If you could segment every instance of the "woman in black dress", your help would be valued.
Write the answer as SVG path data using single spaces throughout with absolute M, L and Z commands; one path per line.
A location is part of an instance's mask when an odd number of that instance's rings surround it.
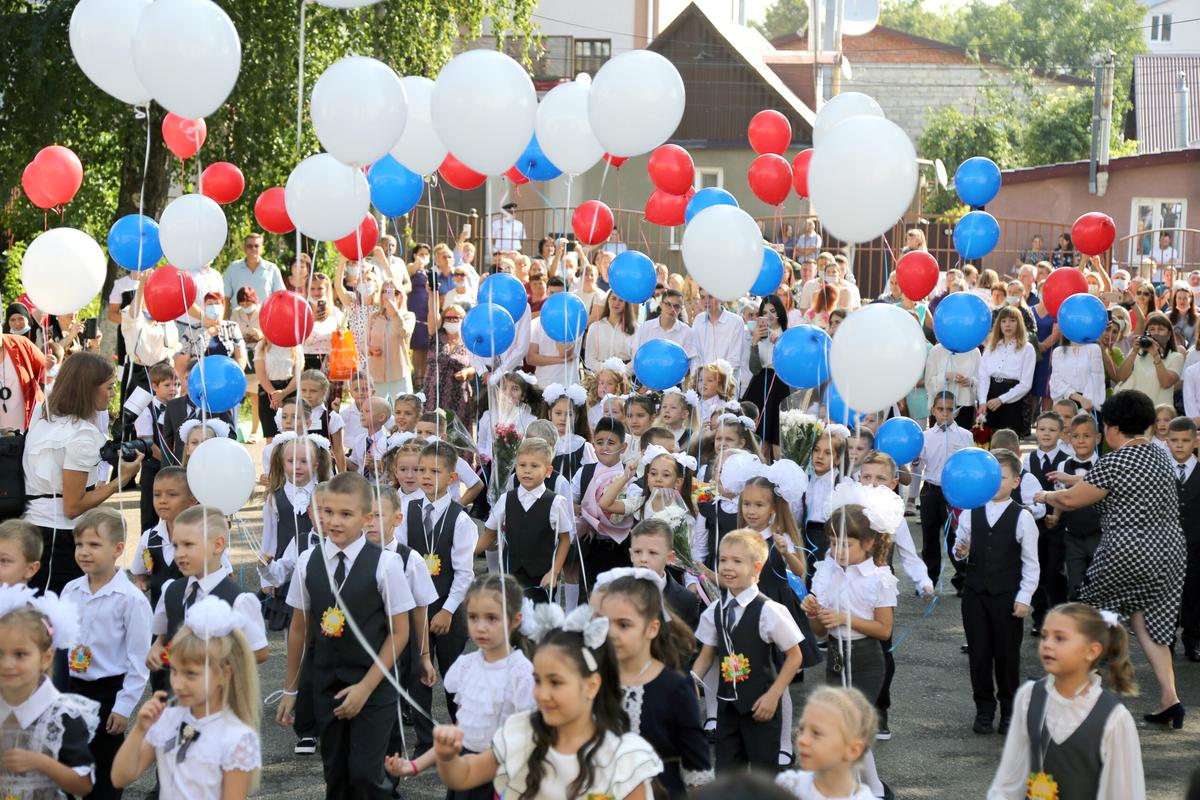
M 755 404 L 760 410 L 755 432 L 761 443 L 764 457 L 776 461 L 780 456 L 779 413 L 781 404 L 791 391 L 787 384 L 777 377 L 773 362 L 774 345 L 788 326 L 788 313 L 777 295 L 767 295 L 761 302 L 757 322 L 751 332 L 750 366 L 753 376 L 741 399 Z
M 1096 505 L 1101 515 L 1102 538 L 1077 599 L 1128 618 L 1161 687 L 1158 712 L 1143 715 L 1146 721 L 1182 726 L 1185 710 L 1177 695 L 1171 651 L 1182 595 L 1187 555 L 1180 522 L 1176 470 L 1167 451 L 1151 443 L 1144 433 L 1154 425 L 1155 407 L 1148 395 L 1132 389 L 1115 393 L 1101 408 L 1105 439 L 1111 450 L 1082 478 L 1057 473 L 1057 479 L 1070 485 L 1070 489 L 1038 493 L 1033 500 L 1067 511 Z

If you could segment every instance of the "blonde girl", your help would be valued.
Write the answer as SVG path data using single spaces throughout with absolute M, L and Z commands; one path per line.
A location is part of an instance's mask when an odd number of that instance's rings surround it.
M 424 495 L 419 486 L 419 456 L 425 445 L 410 434 L 394 434 L 389 440 L 389 449 L 384 459 L 384 472 L 390 479 L 399 496 L 401 512 L 406 511 L 410 502 L 415 499 L 425 500 Z
M 776 783 L 800 800 L 825 800 L 832 797 L 841 800 L 871 800 L 876 796 L 857 776 L 858 766 L 870 751 L 877 724 L 876 713 L 870 702 L 857 689 L 822 686 L 812 692 L 803 710 L 796 738 L 800 769 L 783 772 L 776 776 Z
M 687 452 L 699 428 L 699 398 L 694 390 L 683 391 L 676 387 L 671 387 L 664 391 L 660 405 L 657 424 L 671 432 L 679 450 Z
M 731 365 L 726 361 L 722 359 L 701 366 L 696 375 L 696 387 L 700 400 L 699 416 L 703 420 L 707 420 L 726 403 L 733 399 L 735 383 Z
M 255 789 L 262 762 L 258 733 L 260 700 L 254 656 L 238 626 L 241 616 L 222 600 L 210 595 L 195 603 L 187 612 L 184 625 L 171 641 L 171 683 L 178 705 L 167 707 L 167 692 L 158 692 L 141 707 L 136 722 L 113 762 L 113 785 L 120 789 L 129 786 L 153 763 L 157 765 L 162 800 L 241 800 Z
M 628 372 L 625 362 L 616 357 L 610 357 L 600 364 L 593 377 L 584 380 L 587 385 L 588 422 L 593 429 L 600 418 L 606 415 L 606 411 L 601 402 L 610 395 L 627 395 L 630 391 Z
M 826 427 L 813 446 L 810 460 L 811 478 L 805 493 L 803 514 L 804 520 L 803 526 L 809 570 L 824 557 L 828 545 L 826 520 L 829 512 L 829 502 L 835 487 L 844 479 L 846 470 L 848 430 L 843 426 L 834 424 Z
M 213 438 L 223 438 L 228 437 L 231 428 L 225 421 L 215 418 L 211 418 L 206 420 L 192 419 L 185 421 L 179 428 L 179 439 L 185 443 L 185 447 L 181 465 L 186 468 L 188 461 L 192 454 L 203 442 Z
M 1155 420 L 1153 432 L 1151 439 L 1152 443 L 1164 449 L 1169 453 L 1167 442 L 1167 437 L 1171 420 L 1177 416 L 1175 406 L 1166 403 L 1155 405 Z

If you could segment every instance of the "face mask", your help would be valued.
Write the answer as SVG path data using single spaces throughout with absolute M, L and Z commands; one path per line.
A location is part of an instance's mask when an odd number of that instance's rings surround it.
M 824 277 L 824 281 L 831 284 L 833 283 L 837 283 L 838 279 L 837 275 L 827 275 Z
M 1094 284 L 1089 284 L 1088 289 L 1089 294 L 1094 295 L 1099 295 L 1099 287 Z
M 372 292 L 372 286 L 368 283 L 363 283 L 356 286 L 359 296 L 365 298 L 370 296 Z
M 444 329 L 448 334 L 457 335 L 459 332 L 461 327 L 461 323 L 457 322 L 448 322 L 444 324 Z
M 260 305 L 256 304 L 252 304 L 247 306 L 241 307 L 243 312 L 246 314 L 251 315 L 258 311 Z
M 208 319 L 213 320 L 217 320 L 221 318 L 222 312 L 222 307 L 218 304 L 210 304 L 205 306 L 205 314 Z
M 1016 305 L 1020 303 L 1021 298 L 1014 296 L 1007 296 L 1005 299 L 1006 304 L 1011 305 Z
M 1128 281 L 1124 279 L 1114 279 L 1112 283 L 1114 290 L 1121 291 L 1125 291 L 1128 287 Z
M 465 286 L 466 282 L 466 278 L 459 278 L 455 277 L 453 283 L 458 287 Z
M 24 335 L 28 333 L 32 328 L 26 323 L 25 326 L 21 328 L 10 328 L 10 333 L 16 335 Z

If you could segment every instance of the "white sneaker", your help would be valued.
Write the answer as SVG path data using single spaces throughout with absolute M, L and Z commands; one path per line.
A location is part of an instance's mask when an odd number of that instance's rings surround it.
M 316 753 L 317 747 L 317 739 L 314 737 L 304 737 L 299 739 L 294 747 L 294 754 L 309 755 Z

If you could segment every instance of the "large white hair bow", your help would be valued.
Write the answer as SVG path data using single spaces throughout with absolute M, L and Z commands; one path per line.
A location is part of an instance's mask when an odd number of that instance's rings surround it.
M 663 391 L 663 396 L 674 394 L 680 395 L 683 400 L 689 407 L 696 408 L 699 404 L 699 398 L 696 392 L 690 389 L 685 391 L 673 386 Z
M 740 495 L 749 481 L 757 477 L 763 477 L 775 487 L 775 493 L 791 505 L 798 503 L 803 496 L 808 483 L 807 474 L 794 462 L 786 459 L 778 461 L 767 467 L 758 459 L 749 453 L 732 455 L 723 462 L 721 470 L 721 485 L 734 495 Z
M 731 375 L 733 370 L 731 363 L 727 359 L 719 358 L 712 362 L 712 366 L 725 375 Z
M 591 651 L 602 646 L 608 637 L 609 621 L 607 617 L 595 615 L 589 605 L 581 605 L 569 614 L 565 613 L 560 605 L 552 603 L 536 605 L 530 617 L 532 621 L 528 629 L 528 637 L 535 642 L 541 642 L 547 634 L 554 630 L 560 630 L 581 633 L 585 647 L 582 653 L 585 662 L 591 672 L 596 672 L 597 664 Z
M 508 374 L 515 376 L 529 385 L 534 386 L 538 386 L 538 380 L 535 375 L 521 370 L 518 370 Z
M 242 615 L 233 609 L 230 604 L 213 595 L 208 595 L 188 609 L 185 616 L 185 623 L 195 636 L 205 641 L 226 636 L 238 627 L 243 620 Z
M 229 425 L 225 421 L 215 418 L 210 418 L 203 421 L 196 419 L 190 419 L 181 424 L 179 430 L 179 435 L 181 440 L 186 441 L 191 431 L 198 427 L 203 426 L 208 428 L 212 431 L 220 438 L 227 438 L 230 431 Z
M 695 472 L 697 466 L 697 462 L 695 458 L 687 454 L 679 452 L 673 453 L 659 445 L 651 444 L 643 450 L 640 462 L 642 466 L 647 466 L 655 459 L 662 456 L 667 456 L 671 458 L 681 466 L 691 470 Z
M 308 441 L 327 452 L 331 450 L 331 442 L 326 438 L 318 434 L 308 433 L 298 436 L 295 431 L 286 431 L 276 435 L 273 439 L 272 443 L 274 447 L 278 447 L 292 441 L 299 439 L 304 441 Z
M 825 426 L 823 430 L 823 434 L 832 434 L 848 440 L 851 436 L 851 431 L 844 425 L 838 423 L 834 423 Z
M 61 598 L 53 592 L 47 592 L 39 598 L 34 590 L 24 585 L 14 585 L 0 584 L 0 618 L 18 609 L 32 607 L 45 617 L 45 624 L 55 649 L 67 649 L 78 643 L 79 627 L 79 617 L 78 610 L 74 603 Z
M 543 393 L 543 398 L 548 406 L 552 406 L 556 402 L 565 395 L 574 405 L 581 406 L 585 404 L 587 395 L 583 387 L 576 384 L 565 387 L 560 383 L 555 382 L 547 386 Z
M 624 567 L 607 570 L 596 577 L 595 588 L 598 589 L 620 578 L 629 577 L 651 583 L 659 590 L 663 621 L 670 621 L 671 617 L 668 611 L 665 596 L 667 581 L 665 576 L 661 576 L 656 572 L 650 569 L 642 567 Z
M 415 433 L 407 431 L 403 431 L 390 435 L 386 442 L 388 450 L 398 448 L 418 438 Z
M 611 356 L 602 363 L 601 368 L 615 372 L 623 376 L 627 374 L 627 368 L 625 363 L 619 358 L 615 356 Z
M 900 526 L 904 517 L 904 502 L 893 490 L 882 486 L 865 486 L 853 481 L 843 481 L 836 486 L 831 494 L 828 512 L 847 505 L 858 505 L 862 507 L 872 530 L 878 533 L 891 534 Z
M 736 425 L 740 424 L 748 430 L 752 432 L 756 429 L 756 423 L 748 417 L 740 414 L 726 413 L 722 413 L 717 419 L 717 425 L 728 423 Z

